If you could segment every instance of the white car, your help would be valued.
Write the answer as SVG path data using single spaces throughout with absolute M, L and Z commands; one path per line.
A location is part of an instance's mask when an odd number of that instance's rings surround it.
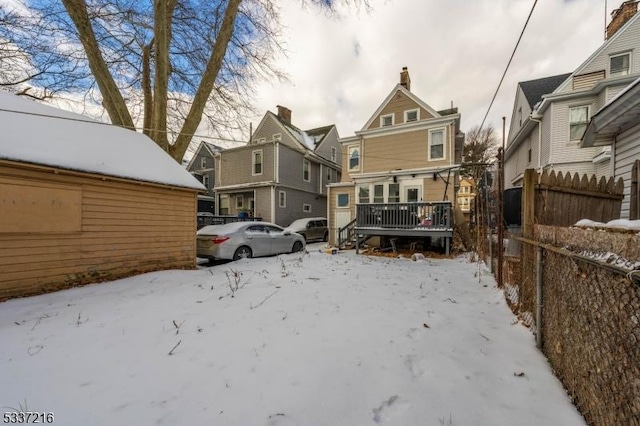
M 221 225 L 212 225 L 201 228 L 196 235 L 196 247 L 197 257 L 213 259 L 238 259 L 273 255 L 303 251 L 306 245 L 304 237 L 299 234 L 284 229 L 274 223 L 250 221 L 252 222 L 234 222 Z

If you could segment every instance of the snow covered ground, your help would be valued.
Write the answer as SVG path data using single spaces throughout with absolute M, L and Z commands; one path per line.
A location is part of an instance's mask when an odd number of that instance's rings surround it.
M 0 303 L 0 404 L 5 412 L 15 409 L 54 413 L 55 424 L 64 425 L 339 425 L 585 425 L 535 345 L 532 334 L 514 319 L 489 272 L 464 258 L 412 260 L 359 256 L 349 251 L 330 256 L 319 251 L 321 244 L 309 245 L 309 253 L 239 261 L 191 271 L 165 271 L 33 297 Z

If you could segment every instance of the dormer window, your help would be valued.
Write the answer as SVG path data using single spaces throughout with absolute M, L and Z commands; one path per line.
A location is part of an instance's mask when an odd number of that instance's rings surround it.
M 394 123 L 394 114 L 388 114 L 380 117 L 380 125 L 381 127 L 392 126 Z
M 409 122 L 418 121 L 419 119 L 419 112 L 418 108 L 413 110 L 408 110 L 404 112 L 404 114 L 405 122 Z
M 628 75 L 630 71 L 630 53 L 625 53 L 616 55 L 610 57 L 610 77 Z

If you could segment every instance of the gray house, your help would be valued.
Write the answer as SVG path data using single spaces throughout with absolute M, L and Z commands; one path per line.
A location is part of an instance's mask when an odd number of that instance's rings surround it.
M 215 211 L 215 201 L 214 190 L 215 178 L 214 155 L 224 149 L 209 142 L 201 141 L 195 153 L 185 168 L 199 181 L 206 187 L 206 193 L 198 195 L 198 213 L 208 213 L 213 214 Z
M 525 169 L 534 168 L 540 172 L 544 170 L 606 176 L 614 176 L 610 145 L 581 147 L 581 139 L 592 116 L 640 75 L 640 16 L 637 12 L 637 1 L 625 1 L 613 14 L 612 20 L 607 28 L 607 40 L 571 74 L 566 74 L 519 83 L 514 104 L 505 156 L 505 188 L 520 186 Z
M 341 154 L 338 134 L 335 124 L 304 131 L 291 124 L 291 110 L 279 105 L 277 115 L 268 110 L 247 145 L 222 151 L 215 155 L 215 192 L 218 199 L 217 215 L 236 215 L 242 212 L 286 227 L 295 219 L 306 217 L 325 216 L 327 211 L 327 185 L 341 180 Z
M 604 146 L 610 148 L 613 176 L 617 179 L 622 177 L 624 184 L 624 197 L 621 209 L 621 218 L 635 220 L 640 219 L 640 78 L 638 78 L 622 92 L 599 110 L 592 118 L 582 140 L 582 147 Z

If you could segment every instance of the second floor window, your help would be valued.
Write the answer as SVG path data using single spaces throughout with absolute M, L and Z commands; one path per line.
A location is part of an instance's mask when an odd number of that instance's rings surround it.
M 207 164 L 207 162 L 206 158 L 201 158 L 201 168 L 206 168 Z
M 349 155 L 349 170 L 358 170 L 359 168 L 360 151 L 358 147 L 350 147 L 348 151 Z
M 335 147 L 331 147 L 331 161 L 336 162 L 337 158 L 337 149 Z
M 253 151 L 252 156 L 253 160 L 252 161 L 252 175 L 261 175 L 262 173 L 262 150 L 255 150 L 257 151 Z
M 579 141 L 584 134 L 588 125 L 589 119 L 589 106 L 580 106 L 578 107 L 574 107 L 569 109 L 570 132 L 570 141 Z
M 310 161 L 306 159 L 303 159 L 303 180 L 307 182 L 311 181 L 310 180 L 310 167 L 311 169 Z
M 440 129 L 436 130 L 429 130 L 429 160 L 444 159 L 444 129 Z
M 630 70 L 630 56 L 629 52 L 624 54 L 616 55 L 610 57 L 610 76 L 621 76 L 628 75 Z

